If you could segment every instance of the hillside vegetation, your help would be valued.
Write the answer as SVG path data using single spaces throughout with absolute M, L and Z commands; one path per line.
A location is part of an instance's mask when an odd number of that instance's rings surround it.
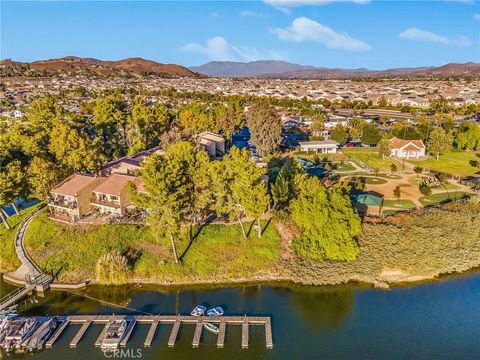
M 248 240 L 243 240 L 239 226 L 215 225 L 206 225 L 189 247 L 186 235 L 178 241 L 179 255 L 188 250 L 179 265 L 173 262 L 169 241 L 164 238 L 156 240 L 149 227 L 126 225 L 112 225 L 88 228 L 66 227 L 54 224 L 44 214 L 40 214 L 32 223 L 27 232 L 27 248 L 35 260 L 47 271 L 58 275 L 59 280 L 67 282 L 94 279 L 95 266 L 100 256 L 117 250 L 128 257 L 133 272 L 131 282 L 154 282 L 163 284 L 268 280 L 290 280 L 301 283 L 322 285 L 359 281 L 374 283 L 413 281 L 432 278 L 445 273 L 460 272 L 480 266 L 480 204 L 471 202 L 466 204 L 449 204 L 440 209 L 427 209 L 415 214 L 390 217 L 378 222 L 364 222 L 358 240 L 359 252 L 356 260 L 351 262 L 310 260 L 299 257 L 287 245 L 287 241 L 298 235 L 293 224 L 276 223 L 285 241 L 282 248 L 280 237 L 272 223 L 267 226 L 261 239 L 252 228 Z

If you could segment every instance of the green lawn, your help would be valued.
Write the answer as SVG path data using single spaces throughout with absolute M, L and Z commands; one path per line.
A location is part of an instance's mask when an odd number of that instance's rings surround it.
M 378 150 L 375 148 L 343 148 L 342 151 L 343 154 L 350 157 L 356 157 L 360 160 L 368 164 L 371 168 L 375 169 L 379 169 L 381 171 L 390 171 L 391 164 L 395 164 L 399 171 L 401 168 L 401 164 L 389 158 L 382 159 L 382 157 L 378 155 Z
M 367 176 L 356 176 L 350 178 L 350 181 L 354 181 L 361 180 L 366 184 L 377 185 L 384 184 L 388 183 L 386 179 L 381 177 Z
M 6 220 L 11 227 L 10 231 L 6 228 L 4 224 L 0 224 L 0 272 L 6 272 L 13 271 L 20 265 L 20 261 L 17 257 L 14 246 L 14 237 L 16 233 L 18 226 L 23 219 L 30 213 L 36 209 L 40 205 L 36 205 L 22 211 L 21 211 L 19 215 L 15 215 Z
M 54 223 L 47 218 L 46 214 L 42 214 L 32 222 L 27 232 L 26 239 L 27 249 L 37 263 L 47 271 L 59 276 L 61 281 L 76 281 L 94 278 L 95 264 L 100 256 L 113 250 L 118 250 L 129 258 L 133 271 L 134 278 L 150 279 L 166 282 L 185 282 L 227 280 L 233 277 L 237 278 L 246 277 L 271 270 L 280 256 L 280 238 L 273 224 L 269 224 L 264 231 L 262 238 L 258 238 L 253 227 L 248 240 L 243 240 L 239 225 L 208 225 L 202 228 L 198 236 L 189 247 L 187 236 L 176 240 L 178 254 L 182 255 L 188 247 L 188 250 L 179 265 L 174 263 L 170 245 L 170 240 L 164 237 L 157 238 L 154 233 L 154 229 L 150 227 L 129 225 L 108 225 L 97 227 L 65 227 Z M 246 224 L 247 232 L 251 224 Z
M 399 201 L 391 199 L 385 199 L 383 205 L 385 207 L 391 208 L 406 209 L 412 209 L 416 208 L 416 206 L 414 202 L 410 200 L 406 199 L 400 199 Z
M 454 150 L 436 160 L 435 158 L 430 158 L 426 160 L 414 161 L 410 160 L 409 162 L 413 165 L 446 173 L 463 176 L 480 175 L 480 168 L 471 166 L 470 161 L 480 161 L 479 153 L 464 151 Z
M 338 162 L 334 163 L 335 170 L 339 172 L 348 172 L 355 171 L 356 169 L 350 162 L 336 163 Z
M 425 207 L 441 204 L 452 200 L 463 198 L 461 197 L 465 196 L 470 196 L 474 194 L 462 192 L 449 191 L 447 194 L 447 192 L 429 195 L 430 196 L 424 196 L 418 199 Z

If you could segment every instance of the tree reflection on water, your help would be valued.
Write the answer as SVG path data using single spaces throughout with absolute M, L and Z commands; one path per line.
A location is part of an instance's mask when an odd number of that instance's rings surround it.
M 348 288 L 342 289 L 303 288 L 296 288 L 291 294 L 291 304 L 294 309 L 301 319 L 310 330 L 323 333 L 338 328 L 348 319 L 352 312 L 353 305 L 355 300 L 355 295 L 353 290 Z

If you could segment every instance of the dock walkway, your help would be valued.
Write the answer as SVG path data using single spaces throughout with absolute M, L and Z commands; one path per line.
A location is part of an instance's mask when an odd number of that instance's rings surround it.
M 124 319 L 130 321 L 125 337 L 121 341 L 120 346 L 126 346 L 137 324 L 145 324 L 150 325 L 144 344 L 145 347 L 150 347 L 157 329 L 160 324 L 173 324 L 173 325 L 168 341 L 168 347 L 174 347 L 178 337 L 182 324 L 192 324 L 196 325 L 192 342 L 192 346 L 196 347 L 200 346 L 202 337 L 203 325 L 206 322 L 219 325 L 220 330 L 217 340 L 217 348 L 224 348 L 226 329 L 228 325 L 242 325 L 242 335 L 241 344 L 242 348 L 248 348 L 249 342 L 249 326 L 254 325 L 264 326 L 265 332 L 266 348 L 270 349 L 273 348 L 271 321 L 271 317 L 241 316 L 225 316 L 211 317 L 203 316 L 197 317 L 193 316 L 171 315 L 143 315 L 135 316 L 113 315 L 73 315 L 65 317 L 65 320 L 46 344 L 46 347 L 52 347 L 55 342 L 66 328 L 68 324 L 80 324 L 82 325 L 70 343 L 70 347 L 76 347 L 88 329 L 92 324 L 103 324 L 104 328 L 95 343 L 96 348 L 100 346 L 102 342 L 109 324 L 114 321 Z

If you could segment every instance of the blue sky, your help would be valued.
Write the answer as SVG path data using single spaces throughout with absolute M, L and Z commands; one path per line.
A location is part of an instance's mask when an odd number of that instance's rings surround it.
M 164 1 L 129 2 L 125 1 L 94 2 L 54 1 L 1 1 L 1 34 L 0 57 L 28 61 L 72 55 L 110 60 L 132 57 L 141 57 L 165 63 L 176 63 L 184 65 L 197 65 L 213 60 L 251 61 L 265 59 L 279 59 L 302 64 L 331 67 L 380 69 L 394 67 L 408 67 L 472 61 L 480 62 L 480 4 L 473 0 L 441 1 L 297 0 L 168 2 Z

